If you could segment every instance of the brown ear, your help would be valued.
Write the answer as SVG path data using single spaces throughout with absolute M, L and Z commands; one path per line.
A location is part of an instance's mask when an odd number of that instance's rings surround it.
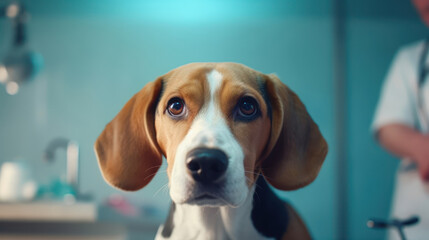
M 162 80 L 160 78 L 155 81 L 148 84 L 130 99 L 115 118 L 107 125 L 104 130 L 95 142 L 95 150 L 103 176 L 107 182 L 116 187 L 125 190 L 137 190 L 148 184 L 154 176 L 161 165 L 162 161 L 162 156 L 156 143 L 154 121 L 157 101 L 162 87 Z
M 262 171 L 267 180 L 275 187 L 282 190 L 291 190 L 300 188 L 312 182 L 316 177 L 326 156 L 328 148 L 325 140 L 321 134 L 318 127 L 314 122 L 308 113 L 305 107 L 296 94 L 280 81 L 273 73 L 266 78 L 266 87 L 272 110 L 272 123 L 270 140 L 267 146 L 268 157 L 262 163 Z

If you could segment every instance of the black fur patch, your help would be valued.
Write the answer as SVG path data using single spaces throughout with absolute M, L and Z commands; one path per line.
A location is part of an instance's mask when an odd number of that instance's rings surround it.
M 171 235 L 174 227 L 173 218 L 175 210 L 175 205 L 173 202 L 170 207 L 169 213 L 166 221 L 164 224 L 163 228 L 162 233 L 161 233 L 164 238 L 169 238 Z
M 160 92 L 159 92 L 155 102 L 155 114 L 157 115 L 160 113 L 157 110 L 158 105 L 164 93 L 164 89 L 165 91 L 164 87 L 165 83 L 164 84 L 164 79 L 162 79 L 161 82 L 161 87 Z
M 262 96 L 267 107 L 267 114 L 270 119 L 271 121 L 272 119 L 272 109 L 268 94 L 268 92 L 266 86 L 266 79 L 265 81 L 259 78 L 258 76 L 259 90 Z
M 288 214 L 286 207 L 286 203 L 279 199 L 270 188 L 263 177 L 261 176 L 257 179 L 255 191 L 253 198 L 253 208 L 251 214 L 252 222 L 257 231 L 266 237 L 272 237 L 276 239 L 281 239 L 285 232 L 286 232 L 289 219 Z

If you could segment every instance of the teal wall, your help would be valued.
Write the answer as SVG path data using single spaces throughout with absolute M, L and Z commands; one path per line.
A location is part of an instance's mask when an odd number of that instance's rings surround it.
M 58 154 L 58 161 L 52 164 L 44 163 L 41 157 L 43 150 L 52 138 L 62 136 L 78 141 L 81 147 L 81 191 L 92 194 L 99 203 L 112 194 L 123 194 L 141 204 L 153 204 L 166 210 L 169 201 L 168 194 L 160 188 L 168 182 L 164 172 L 159 173 L 149 186 L 136 193 L 123 193 L 108 186 L 102 178 L 91 146 L 106 123 L 112 119 L 130 97 L 150 81 L 176 67 L 190 62 L 203 61 L 231 61 L 240 62 L 266 73 L 274 72 L 300 96 L 330 144 L 330 152 L 317 180 L 307 188 L 292 192 L 279 192 L 281 196 L 289 200 L 302 214 L 316 239 L 335 239 L 337 221 L 336 182 L 333 139 L 335 130 L 333 84 L 333 43 L 332 4 L 330 0 L 313 1 L 309 0 L 295 1 L 237 1 L 154 1 L 56 1 L 52 0 L 34 1 L 27 0 L 27 5 L 32 17 L 28 27 L 30 46 L 42 54 L 45 61 L 45 68 L 34 81 L 22 87 L 18 95 L 10 96 L 0 89 L 0 162 L 11 160 L 19 156 L 27 160 L 34 170 L 34 174 L 39 182 L 46 183 L 64 171 L 65 167 L 62 155 Z M 5 20 L 0 20 L 0 50 L 3 55 L 10 35 L 10 28 Z
M 370 217 L 388 218 L 393 187 L 394 176 L 399 160 L 385 152 L 374 140 L 369 129 L 382 84 L 395 54 L 399 47 L 419 40 L 428 36 L 428 30 L 419 19 L 410 1 L 403 0 L 381 1 L 362 0 L 360 1 L 348 0 L 346 6 L 346 51 L 347 57 L 346 62 L 347 84 L 347 138 L 348 181 L 349 185 L 348 196 L 348 230 L 349 239 L 383 239 L 385 232 L 380 230 L 371 230 L 366 227 L 366 220 Z

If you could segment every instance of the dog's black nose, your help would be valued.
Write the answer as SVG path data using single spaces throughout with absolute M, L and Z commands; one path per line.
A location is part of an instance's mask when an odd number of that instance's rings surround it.
M 205 183 L 211 183 L 216 181 L 222 178 L 226 171 L 228 164 L 228 159 L 225 153 L 217 149 L 201 148 L 197 148 L 188 153 L 186 162 L 189 174 L 192 176 L 195 181 Z

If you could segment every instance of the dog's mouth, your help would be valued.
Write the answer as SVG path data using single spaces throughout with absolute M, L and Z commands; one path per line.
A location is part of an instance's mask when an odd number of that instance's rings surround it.
M 203 194 L 203 195 L 198 196 L 192 199 L 192 200 L 197 201 L 204 200 L 208 200 L 217 199 L 217 197 L 207 194 Z
M 237 207 L 241 205 L 247 197 L 249 190 L 245 183 L 239 180 L 233 179 L 225 179 L 222 181 L 210 184 L 206 184 L 198 182 L 193 181 L 187 182 L 183 188 L 179 188 L 180 191 L 178 191 L 173 187 L 177 186 L 172 184 L 170 191 L 171 196 L 173 201 L 178 204 L 184 204 L 200 206 L 205 207 L 219 207 L 224 206 Z
M 207 206 L 221 206 L 226 205 L 226 202 L 221 197 L 212 195 L 205 193 L 194 197 L 193 197 L 186 201 L 187 203 L 192 205 Z

